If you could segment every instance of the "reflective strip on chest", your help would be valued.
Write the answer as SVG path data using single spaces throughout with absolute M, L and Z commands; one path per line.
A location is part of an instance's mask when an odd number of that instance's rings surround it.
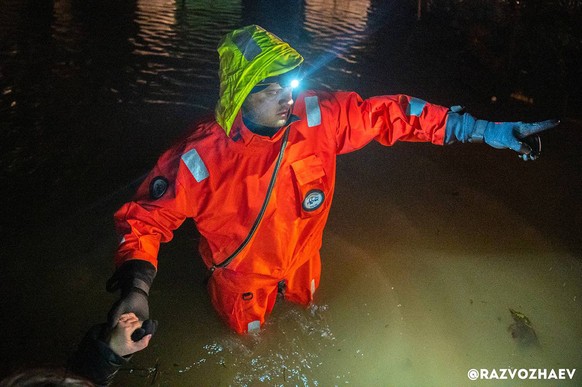
M 419 117 L 421 114 L 426 104 L 426 101 L 416 98 L 412 97 L 409 102 L 409 105 L 407 106 L 406 113 L 409 116 L 414 116 Z
M 185 164 L 196 181 L 200 182 L 208 177 L 209 173 L 203 161 L 198 153 L 195 149 L 193 149 L 182 155 L 181 159 L 182 159 Z
M 307 119 L 308 127 L 316 126 L 321 124 L 321 114 L 320 107 L 318 101 L 318 97 L 316 96 L 305 97 L 305 103 Z

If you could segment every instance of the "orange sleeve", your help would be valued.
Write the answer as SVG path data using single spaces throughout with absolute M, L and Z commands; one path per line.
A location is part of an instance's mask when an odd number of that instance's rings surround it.
M 194 206 L 190 203 L 192 195 L 187 195 L 184 188 L 180 182 L 180 175 L 183 171 L 182 163 L 179 152 L 175 150 L 169 150 L 163 155 L 139 187 L 133 200 L 123 205 L 114 215 L 115 227 L 120 239 L 120 244 L 115 256 L 115 266 L 119 266 L 124 262 L 131 259 L 139 259 L 151 262 L 157 269 L 157 257 L 160 243 L 170 241 L 173 236 L 173 231 L 179 227 L 187 217 L 192 217 Z
M 430 142 L 441 146 L 444 142 L 444 138 L 448 108 L 428 103 L 420 99 L 404 95 L 378 96 L 363 100 L 356 92 L 339 92 L 334 94 L 335 103 L 328 101 L 327 111 L 331 110 L 335 125 L 338 153 L 347 153 L 361 148 L 373 140 L 387 146 L 392 145 L 398 141 L 421 142 Z

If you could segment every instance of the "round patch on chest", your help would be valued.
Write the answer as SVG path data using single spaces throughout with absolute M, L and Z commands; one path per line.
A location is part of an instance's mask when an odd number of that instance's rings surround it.
M 307 212 L 313 211 L 319 208 L 323 204 L 324 200 L 324 195 L 323 191 L 314 189 L 307 192 L 302 204 L 303 209 Z
M 153 199 L 158 199 L 162 197 L 164 195 L 168 188 L 169 184 L 167 179 L 163 177 L 159 176 L 153 179 L 150 184 L 150 197 Z

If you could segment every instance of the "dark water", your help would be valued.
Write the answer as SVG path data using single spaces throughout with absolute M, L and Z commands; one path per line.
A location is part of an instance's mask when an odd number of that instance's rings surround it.
M 322 283 L 320 304 L 308 312 L 281 305 L 269 332 L 255 339 L 232 336 L 216 319 L 203 292 L 201 265 L 195 258 L 196 234 L 190 230 L 179 231 L 175 241 L 160 254 L 165 264 L 157 279 L 152 308 L 167 328 L 149 350 L 136 356 L 137 366 L 147 369 L 161 360 L 158 385 L 350 384 L 383 386 L 385 381 L 431 386 L 430 375 L 441 384 L 449 382 L 445 358 L 435 361 L 418 354 L 424 351 L 439 358 L 439 350 L 455 354 L 460 374 L 451 380 L 466 381 L 463 352 L 472 345 L 492 355 L 471 358 L 473 365 L 487 367 L 496 358 L 513 355 L 474 340 L 475 326 L 462 319 L 454 323 L 447 319 L 467 313 L 454 307 L 449 314 L 418 317 L 447 297 L 458 299 L 474 290 L 477 297 L 500 300 L 511 294 L 540 314 L 537 321 L 564 333 L 554 335 L 546 355 L 534 358 L 542 365 L 582 366 L 580 345 L 569 347 L 562 358 L 556 347 L 559 340 L 582 343 L 579 274 L 582 249 L 581 171 L 582 123 L 582 4 L 578 1 L 423 1 L 420 15 L 415 1 L 334 0 L 230 1 L 1 0 L 0 5 L 0 191 L 2 198 L 2 314 L 6 327 L 2 335 L 2 374 L 25 365 L 61 364 L 89 325 L 102 320 L 113 299 L 102 288 L 112 268 L 110 258 L 115 245 L 110 216 L 126 200 L 162 150 L 187 130 L 189 123 L 213 111 L 218 91 L 216 46 L 222 35 L 239 26 L 256 22 L 285 39 L 303 54 L 312 73 L 307 86 L 336 90 L 357 90 L 363 95 L 406 93 L 443 105 L 464 104 L 474 115 L 495 120 L 530 120 L 561 117 L 561 129 L 544 135 L 544 157 L 534 165 L 516 162 L 510 153 L 496 153 L 483 147 L 455 146 L 445 150 L 420 144 L 394 147 L 390 153 L 377 147 L 340 159 L 337 196 L 324 253 L 335 257 L 336 267 L 329 263 L 330 279 Z M 414 274 L 424 279 L 428 256 L 435 268 L 450 267 L 452 275 L 431 278 L 450 285 L 434 289 L 429 280 L 418 294 L 406 279 Z M 387 229 L 410 229 L 414 255 L 398 242 L 386 241 L 385 218 Z M 540 288 L 567 290 L 568 305 L 561 311 L 547 305 L 565 295 L 547 290 L 533 306 L 525 301 Z M 469 265 L 484 262 L 478 251 L 497 266 L 474 278 Z M 126 374 L 120 385 L 145 385 L 152 374 Z M 374 280 L 383 295 L 370 302 L 360 288 Z M 352 332 L 349 322 L 357 309 L 371 320 Z M 440 253 L 424 249 L 423 228 L 435 229 L 430 245 L 441 246 Z M 409 312 L 398 311 L 404 300 L 424 300 Z M 505 305 L 481 313 L 500 321 Z M 455 330 L 444 333 L 442 341 L 428 334 L 436 327 Z M 360 274 L 349 278 L 343 269 L 355 262 L 366 265 L 352 268 Z M 524 227 L 527 231 L 512 239 L 505 231 Z M 483 230 L 501 229 L 491 244 Z M 499 244 L 506 246 L 508 259 L 497 258 Z M 390 295 L 396 283 L 404 289 L 399 297 Z M 557 276 L 532 281 L 542 271 Z M 484 285 L 502 279 L 493 292 Z M 533 265 L 526 257 L 540 251 Z M 387 367 L 379 358 L 397 366 L 397 370 Z M 517 277 L 521 287 L 511 287 Z M 386 342 L 387 353 L 377 343 Z
M 355 89 L 366 95 L 402 92 L 431 98 L 436 103 L 486 104 L 493 95 L 500 102 L 497 111 L 507 110 L 506 104 L 522 99 L 536 101 L 533 106 L 518 106 L 534 118 L 544 116 L 579 117 L 581 74 L 580 3 L 548 5 L 544 2 L 503 2 L 461 6 L 452 1 L 430 2 L 421 22 L 416 22 L 416 4 L 375 1 L 328 2 L 206 1 L 149 2 L 129 1 L 38 1 L 3 1 L 2 8 L 0 83 L 2 87 L 1 113 L 2 149 L 0 163 L 2 196 L 9 200 L 7 229 L 57 215 L 74 215 L 111 194 L 143 173 L 162 149 L 176 138 L 192 120 L 213 110 L 218 88 L 216 45 L 222 35 L 237 26 L 256 22 L 289 40 L 315 69 L 311 85 L 332 89 Z

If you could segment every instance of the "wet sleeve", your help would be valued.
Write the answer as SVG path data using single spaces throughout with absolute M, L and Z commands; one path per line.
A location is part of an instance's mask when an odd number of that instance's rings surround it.
M 115 264 L 117 268 L 129 259 L 139 259 L 151 262 L 157 269 L 157 259 L 160 243 L 167 242 L 173 238 L 173 231 L 179 227 L 187 217 L 193 217 L 192 193 L 187 191 L 180 181 L 184 166 L 181 157 L 181 151 L 170 150 L 163 155 L 152 170 L 141 184 L 133 200 L 125 204 L 115 213 L 114 218 L 116 230 L 120 238 L 120 244 L 115 256 Z
M 392 145 L 398 141 L 421 142 L 429 142 L 443 146 L 448 108 L 426 102 L 420 99 L 404 95 L 378 96 L 363 100 L 356 92 L 339 92 L 334 95 L 337 107 L 330 107 L 334 114 L 338 153 L 347 153 L 361 148 L 373 140 L 387 146 Z
M 109 386 L 112 382 L 115 375 L 121 367 L 127 364 L 132 356 L 122 357 L 113 352 L 109 346 L 104 342 L 100 338 L 106 328 L 106 323 L 94 326 L 89 330 L 76 350 L 69 359 L 67 367 L 68 371 L 78 376 L 86 378 L 99 387 Z

